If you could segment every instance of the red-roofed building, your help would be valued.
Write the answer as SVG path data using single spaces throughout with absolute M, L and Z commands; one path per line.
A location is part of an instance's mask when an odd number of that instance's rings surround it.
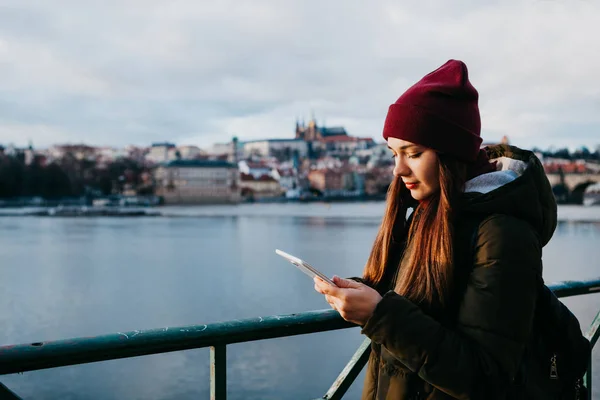
M 255 178 L 258 178 L 263 175 L 267 175 L 273 177 L 274 177 L 274 172 L 276 172 L 276 169 L 264 162 L 256 162 L 243 160 L 238 163 L 238 167 L 241 173 L 251 175 Z
M 547 174 L 555 173 L 559 173 L 561 172 L 567 174 L 581 174 L 589 172 L 586 164 L 584 160 L 578 161 L 564 160 L 560 160 L 544 160 L 543 165 L 544 169 Z
M 364 190 L 364 180 L 361 174 L 347 167 L 342 168 L 328 169 L 319 169 L 311 170 L 308 175 L 308 179 L 311 188 L 316 189 L 326 195 L 338 195 L 350 192 L 356 192 L 353 194 L 361 194 Z
M 242 197 L 248 200 L 251 199 L 257 199 L 279 197 L 283 195 L 284 191 L 278 181 L 271 176 L 266 174 L 256 177 L 251 174 L 240 172 L 240 184 Z

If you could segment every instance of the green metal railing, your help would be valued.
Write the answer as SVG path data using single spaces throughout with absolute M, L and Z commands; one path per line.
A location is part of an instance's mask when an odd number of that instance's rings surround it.
M 197 325 L 122 332 L 99 336 L 5 346 L 0 347 L 0 375 L 110 360 L 192 349 L 210 347 L 210 365 L 211 399 L 226 399 L 226 346 L 230 344 L 335 330 L 354 327 L 354 324 L 344 321 L 335 310 L 320 310 L 288 315 L 263 317 L 202 325 Z M 322 399 L 341 399 L 367 362 L 370 352 L 370 340 L 366 339 L 359 348 Z M 600 292 L 600 279 L 586 281 L 571 281 L 548 285 L 559 298 Z M 585 335 L 594 347 L 600 335 L 600 310 Z M 592 380 L 592 363 L 590 358 L 589 368 L 584 383 L 591 392 Z

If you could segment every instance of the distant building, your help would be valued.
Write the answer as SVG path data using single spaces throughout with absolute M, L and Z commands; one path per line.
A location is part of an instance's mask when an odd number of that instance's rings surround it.
M 275 178 L 274 174 L 278 171 L 273 167 L 264 162 L 255 162 L 243 160 L 238 162 L 238 166 L 240 173 L 244 174 L 251 175 L 255 178 L 259 178 L 264 175 L 266 175 Z
M 316 122 L 314 118 L 307 125 L 298 121 L 296 123 L 296 139 L 300 139 L 308 142 L 315 141 L 321 141 L 327 137 L 340 136 L 347 136 L 346 128 L 340 127 L 319 127 Z
M 146 160 L 152 163 L 158 164 L 167 162 L 171 159 L 174 159 L 175 144 L 167 142 L 160 143 L 153 143 L 147 155 L 146 156 Z M 171 158 L 169 157 L 171 153 Z
M 244 156 L 249 157 L 253 156 L 268 157 L 270 156 L 285 160 L 290 160 L 296 155 L 303 158 L 307 156 L 308 152 L 308 145 L 303 139 L 264 139 L 244 142 L 243 146 L 244 150 Z
M 231 142 L 223 143 L 215 143 L 210 147 L 206 149 L 206 153 L 209 157 L 214 158 L 225 160 L 232 163 L 236 163 L 236 162 L 244 157 L 244 148 L 243 143 L 239 142 L 237 137 L 233 137 Z
M 242 197 L 256 199 L 268 197 L 277 197 L 282 196 L 289 187 L 285 184 L 289 183 L 286 178 L 282 177 L 279 170 L 274 166 L 278 163 L 260 162 L 255 162 L 243 160 L 238 162 L 241 177 Z
M 96 161 L 97 155 L 97 149 L 94 147 L 81 144 L 77 145 L 56 145 L 49 148 L 46 153 L 48 157 L 50 162 L 62 159 L 65 155 L 69 154 L 79 161 L 85 160 L 90 161 Z
M 345 157 L 352 155 L 357 151 L 366 150 L 377 145 L 372 138 L 361 138 L 350 136 L 347 132 L 344 127 L 323 127 L 318 126 L 314 118 L 306 125 L 297 121 L 296 126 L 295 135 L 296 139 L 307 141 L 308 151 L 309 158 L 318 158 L 326 154 Z
M 229 143 L 216 143 L 211 146 L 211 147 L 207 148 L 207 153 L 210 155 L 218 156 L 219 155 L 226 155 L 230 154 L 231 150 L 231 144 Z
M 501 140 L 500 142 L 494 142 L 490 141 L 486 142 L 483 142 L 480 147 L 482 148 L 484 147 L 497 145 L 499 144 L 508 145 L 510 144 L 508 136 L 504 135 Z
M 587 163 L 583 160 L 573 160 L 575 161 L 558 159 L 546 158 L 543 162 L 544 170 L 546 174 L 559 173 L 578 174 L 582 174 L 586 173 L 591 172 L 588 168 Z
M 319 169 L 310 171 L 308 175 L 308 179 L 310 183 L 310 187 L 318 190 L 323 194 L 328 196 L 349 195 L 349 194 L 356 195 L 363 194 L 365 189 L 364 184 L 364 176 L 353 170 L 346 168 L 342 168 L 340 169 Z
M 339 158 L 331 156 L 325 156 L 315 161 L 310 168 L 318 170 L 327 169 L 340 169 L 345 165 Z
M 240 178 L 241 196 L 246 199 L 256 199 L 280 197 L 285 193 L 278 181 L 270 175 L 263 175 L 259 177 L 256 177 L 251 174 L 246 174 L 241 171 Z
M 159 166 L 155 171 L 154 175 L 156 183 L 156 194 L 164 199 L 165 204 L 205 204 L 236 203 L 240 202 L 240 191 L 239 172 L 236 165 L 225 161 L 207 160 L 174 160 Z
M 339 170 L 325 169 L 311 170 L 308 175 L 308 179 L 310 183 L 311 188 L 316 189 L 323 193 L 333 190 L 343 190 L 343 179 L 342 174 Z
M 202 156 L 206 155 L 206 153 L 199 148 L 199 147 L 191 145 L 186 145 L 184 146 L 178 146 L 177 149 L 180 158 L 185 160 L 188 159 L 195 159 Z
M 99 162 L 110 163 L 120 158 L 125 158 L 129 156 L 129 152 L 125 149 L 122 149 L 110 147 L 100 147 L 96 149 L 97 161 Z
M 24 164 L 28 166 L 30 165 L 34 162 L 36 155 L 35 151 L 33 150 L 32 146 L 30 146 L 24 150 Z
M 279 180 L 279 183 L 283 190 L 294 190 L 299 189 L 300 185 L 299 182 L 299 178 L 297 172 L 294 168 L 278 168 L 275 178 Z
M 394 179 L 393 172 L 393 166 L 385 166 L 381 167 L 373 167 L 368 170 L 365 175 L 365 193 L 368 195 L 381 195 L 386 193 L 389 186 Z
M 322 139 L 322 142 L 328 154 L 341 156 L 354 154 L 357 150 L 366 150 L 376 145 L 372 138 L 360 138 L 343 135 L 337 135 L 335 136 L 329 136 Z
M 22 150 L 18 148 L 13 144 L 9 144 L 5 147 L 3 147 L 3 152 L 6 156 L 13 157 L 17 156 L 18 154 L 22 152 Z
M 128 158 L 137 162 L 140 164 L 144 164 L 147 160 L 146 159 L 146 155 L 150 150 L 149 148 L 145 147 L 139 147 L 131 145 L 127 145 L 124 150 L 127 155 L 127 159 Z

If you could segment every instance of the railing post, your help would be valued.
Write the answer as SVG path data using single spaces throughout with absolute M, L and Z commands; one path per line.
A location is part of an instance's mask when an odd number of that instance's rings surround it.
M 340 374 L 328 391 L 322 398 L 328 400 L 341 400 L 346 392 L 367 363 L 371 352 L 371 339 L 366 338 L 359 347 L 349 362 Z
M 224 345 L 210 346 L 210 400 L 226 400 L 226 346 Z
M 590 397 L 591 399 L 592 393 L 592 376 L 593 378 L 592 371 L 592 356 L 590 355 L 589 363 L 587 372 L 584 378 L 585 380 L 585 384 Z
M 599 311 L 592 322 L 589 329 L 585 335 L 590 342 L 593 351 L 593 349 L 600 336 L 600 311 Z M 591 398 L 592 394 L 592 377 L 593 379 L 592 370 L 593 357 L 591 353 L 590 356 L 587 373 L 584 377 L 585 384 Z

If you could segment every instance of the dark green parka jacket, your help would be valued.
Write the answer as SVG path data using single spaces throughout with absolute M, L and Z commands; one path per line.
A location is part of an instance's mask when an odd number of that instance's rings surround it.
M 459 216 L 455 225 L 455 268 L 466 268 L 464 286 L 455 294 L 455 308 L 439 318 L 432 317 L 410 301 L 387 288 L 373 315 L 363 327 L 362 332 L 371 339 L 373 349 L 368 364 L 362 398 L 371 400 L 388 399 L 401 400 L 434 399 L 505 399 L 522 398 L 514 382 L 532 329 L 538 283 L 542 273 L 542 248 L 550 239 L 556 226 L 556 205 L 553 194 L 540 162 L 533 153 L 509 146 L 501 145 L 487 148 L 489 158 L 497 163 L 497 171 L 476 177 L 467 183 Z M 462 222 L 476 217 L 478 229 L 464 228 Z

